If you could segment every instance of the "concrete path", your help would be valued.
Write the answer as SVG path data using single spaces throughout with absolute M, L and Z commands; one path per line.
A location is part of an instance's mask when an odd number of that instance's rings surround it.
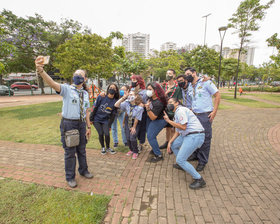
M 280 223 L 280 109 L 249 109 L 220 110 L 213 124 L 213 135 L 211 152 L 209 162 L 202 174 L 208 184 L 205 188 L 195 191 L 188 188 L 192 180 L 190 176 L 182 171 L 172 168 L 175 159 L 173 155 L 165 155 L 165 160 L 155 164 L 147 162 L 149 149 L 148 145 L 145 150 L 136 161 L 129 158 L 123 153 L 118 153 L 114 155 L 102 155 L 96 150 L 88 149 L 87 153 L 89 169 L 96 176 L 90 181 L 77 175 L 78 186 L 75 190 L 98 194 L 104 194 L 112 196 L 104 223 L 139 223 L 166 224 L 200 223 Z M 24 144 L 0 141 L 0 176 L 31 182 L 68 189 L 64 179 L 64 153 L 62 148 L 58 146 Z M 159 143 L 164 143 L 164 132 L 160 132 Z

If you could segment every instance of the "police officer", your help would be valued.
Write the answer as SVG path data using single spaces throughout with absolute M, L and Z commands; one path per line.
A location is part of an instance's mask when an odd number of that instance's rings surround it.
M 198 164 L 196 168 L 197 171 L 202 171 L 208 162 L 209 155 L 212 135 L 212 123 L 216 115 L 220 101 L 220 94 L 217 88 L 211 80 L 205 81 L 197 76 L 197 71 L 193 68 L 190 67 L 185 69 L 185 74 L 191 83 L 188 88 L 188 95 L 191 96 L 191 105 L 192 110 L 199 120 L 205 130 L 205 140 L 202 146 L 194 152 L 192 156 L 189 160 L 190 161 L 198 159 Z M 215 96 L 214 105 L 213 107 L 212 96 Z
M 81 176 L 90 179 L 94 177 L 88 170 L 85 150 L 87 141 L 91 134 L 90 120 L 89 119 L 90 112 L 89 108 L 90 106 L 88 93 L 85 88 L 86 74 L 85 70 L 77 70 L 73 75 L 73 85 L 64 84 L 60 84 L 54 81 L 43 69 L 43 62 L 44 60 L 42 56 L 38 56 L 35 61 L 37 72 L 44 80 L 51 87 L 58 93 L 63 97 L 62 118 L 60 126 L 61 136 L 61 140 L 63 147 L 65 151 L 64 155 L 65 165 L 66 180 L 69 186 L 72 188 L 76 187 L 77 185 L 75 178 L 76 157 L 74 153 L 77 153 L 79 164 L 79 168 L 78 170 Z M 67 147 L 65 140 L 65 132 L 76 128 L 79 132 L 80 140 L 78 145 L 74 147 Z

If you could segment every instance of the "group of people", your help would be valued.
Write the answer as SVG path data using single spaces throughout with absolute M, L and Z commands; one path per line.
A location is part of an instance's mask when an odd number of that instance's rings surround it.
M 115 154 L 115 149 L 110 147 L 110 131 L 112 127 L 114 147 L 118 147 L 117 120 L 120 123 L 123 143 L 129 147 L 127 155 L 136 160 L 147 138 L 148 142 L 152 148 L 150 162 L 157 162 L 164 159 L 161 150 L 165 148 L 169 154 L 174 153 L 177 162 L 172 167 L 186 171 L 195 180 L 188 186 L 193 189 L 203 188 L 206 184 L 199 172 L 203 170 L 208 161 L 212 134 L 212 122 L 216 115 L 220 100 L 220 93 L 211 80 L 206 77 L 200 78 L 195 69 L 190 67 L 185 69 L 185 73 L 176 77 L 176 71 L 170 68 L 166 73 L 167 82 L 162 85 L 156 82 L 146 84 L 141 76 L 133 74 L 130 78 L 132 85 L 125 85 L 120 88 L 114 83 L 109 85 L 106 92 L 99 95 L 94 103 L 93 108 L 90 108 L 89 97 L 85 84 L 87 78 L 85 70 L 78 70 L 73 73 L 73 85 L 56 83 L 43 69 L 43 57 L 39 56 L 35 61 L 37 72 L 43 79 L 63 97 L 62 118 L 60 127 L 61 131 L 61 140 L 65 153 L 65 166 L 66 180 L 71 188 L 78 186 L 75 180 L 76 152 L 79 163 L 79 173 L 86 178 L 94 177 L 88 170 L 85 148 L 91 134 L 91 123 L 95 128 L 98 134 L 102 154 L 110 153 Z M 79 132 L 79 145 L 69 146 L 66 133 L 76 128 Z M 159 146 L 156 136 L 166 127 L 166 140 L 163 145 Z M 189 161 L 199 160 L 195 169 Z M 213 106 L 212 96 L 216 97 Z

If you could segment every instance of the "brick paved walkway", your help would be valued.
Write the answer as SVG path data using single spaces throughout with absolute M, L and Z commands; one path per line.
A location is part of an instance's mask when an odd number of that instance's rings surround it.
M 150 223 L 154 224 L 159 223 L 259 223 L 280 223 L 280 109 L 246 109 L 234 110 L 221 110 L 215 118 L 211 153 L 209 162 L 202 174 L 207 183 L 207 187 L 197 191 L 190 190 L 188 186 L 191 181 L 191 177 L 183 172 L 172 168 L 175 161 L 174 156 L 165 155 L 165 160 L 154 165 L 145 161 L 149 158 L 148 151 L 141 154 L 138 160 L 134 161 L 128 158 L 122 153 L 102 156 L 99 151 L 87 150 L 89 168 L 95 175 L 94 179 L 88 180 L 77 176 L 78 187 L 76 190 L 101 194 L 112 195 L 112 199 L 109 205 L 105 223 Z M 41 145 L 33 145 L 0 141 L 0 176 L 59 187 L 68 189 L 64 179 L 63 149 L 57 146 Z M 160 143 L 164 142 L 164 131 L 159 136 Z

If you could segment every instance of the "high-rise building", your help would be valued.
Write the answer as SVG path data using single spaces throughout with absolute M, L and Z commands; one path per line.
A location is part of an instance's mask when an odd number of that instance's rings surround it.
M 177 49 L 176 43 L 171 42 L 167 42 L 161 45 L 161 51 L 178 50 Z
M 149 53 L 149 49 L 150 35 L 148 34 L 144 34 L 137 32 L 139 33 L 125 35 L 123 38 L 122 43 L 123 46 L 125 47 L 126 51 L 138 53 L 139 54 L 146 58 L 148 58 Z
M 246 47 L 244 48 L 245 52 L 240 55 L 240 61 L 248 64 L 249 65 L 253 65 L 255 49 L 254 47 Z M 238 57 L 239 49 L 231 49 L 227 47 L 225 47 L 224 49 L 223 47 L 223 52 L 222 54 L 224 58 L 233 58 L 238 59 Z
M 218 45 L 214 45 L 210 48 L 213 49 L 217 52 L 220 52 L 220 46 Z

